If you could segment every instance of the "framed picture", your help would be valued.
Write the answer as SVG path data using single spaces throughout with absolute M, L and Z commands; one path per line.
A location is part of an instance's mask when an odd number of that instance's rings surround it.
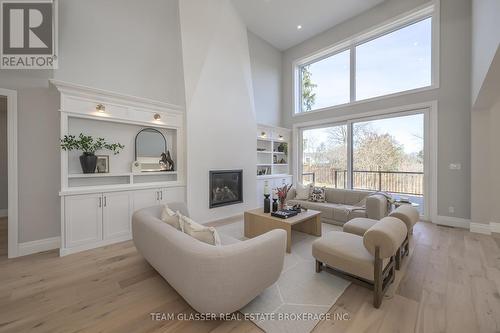
M 99 173 L 109 173 L 109 156 L 107 155 L 97 155 L 96 172 Z

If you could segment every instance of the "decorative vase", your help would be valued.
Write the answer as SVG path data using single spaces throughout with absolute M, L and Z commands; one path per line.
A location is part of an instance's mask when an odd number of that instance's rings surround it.
M 96 166 L 97 162 L 97 156 L 91 153 L 84 153 L 79 157 L 82 170 L 84 174 L 95 173 Z
M 272 207 L 272 211 L 275 212 L 278 210 L 278 205 L 277 200 L 275 197 L 273 200 Z
M 268 194 L 263 195 L 265 196 L 264 203 L 264 213 L 270 213 L 271 205 L 271 203 L 269 197 L 270 195 Z
M 284 209 L 285 203 L 285 199 L 281 200 L 283 199 L 279 199 L 279 209 L 282 210 Z

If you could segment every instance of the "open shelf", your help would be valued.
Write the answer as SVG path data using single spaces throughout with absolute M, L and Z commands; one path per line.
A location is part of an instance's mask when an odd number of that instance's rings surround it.
M 177 181 L 177 171 L 163 171 L 159 172 L 133 172 L 111 173 L 76 174 L 72 174 L 68 175 L 68 188 L 95 187 L 121 185 L 126 185 L 141 184 L 159 182 L 168 182 Z

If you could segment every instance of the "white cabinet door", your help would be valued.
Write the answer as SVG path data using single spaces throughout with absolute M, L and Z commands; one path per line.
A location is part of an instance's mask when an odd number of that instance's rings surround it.
M 65 242 L 64 247 L 69 248 L 93 243 L 102 240 L 102 207 L 103 203 L 102 196 L 99 192 L 98 194 L 67 196 L 64 201 L 65 205 L 64 209 L 65 215 Z
M 185 196 L 185 187 L 167 187 L 169 188 L 165 188 L 161 189 L 160 202 L 164 204 L 165 203 L 180 202 L 184 202 L 186 201 Z
M 110 239 L 124 237 L 131 234 L 131 219 L 133 204 L 131 192 L 112 192 L 103 194 L 103 225 L 104 239 Z
M 154 206 L 159 204 L 160 200 L 161 192 L 159 189 L 149 189 L 143 190 L 133 191 L 133 210 L 134 212 L 143 208 Z

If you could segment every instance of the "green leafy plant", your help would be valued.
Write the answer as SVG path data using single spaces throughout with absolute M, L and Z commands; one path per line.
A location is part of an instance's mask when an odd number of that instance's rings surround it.
M 65 135 L 63 139 L 61 139 L 61 148 L 66 151 L 78 150 L 82 151 L 86 155 L 94 155 L 96 151 L 100 150 L 105 149 L 112 151 L 114 155 L 119 154 L 120 152 L 125 146 L 119 143 L 107 143 L 104 138 L 94 138 L 91 136 L 87 136 L 81 133 L 78 137 L 71 135 Z

